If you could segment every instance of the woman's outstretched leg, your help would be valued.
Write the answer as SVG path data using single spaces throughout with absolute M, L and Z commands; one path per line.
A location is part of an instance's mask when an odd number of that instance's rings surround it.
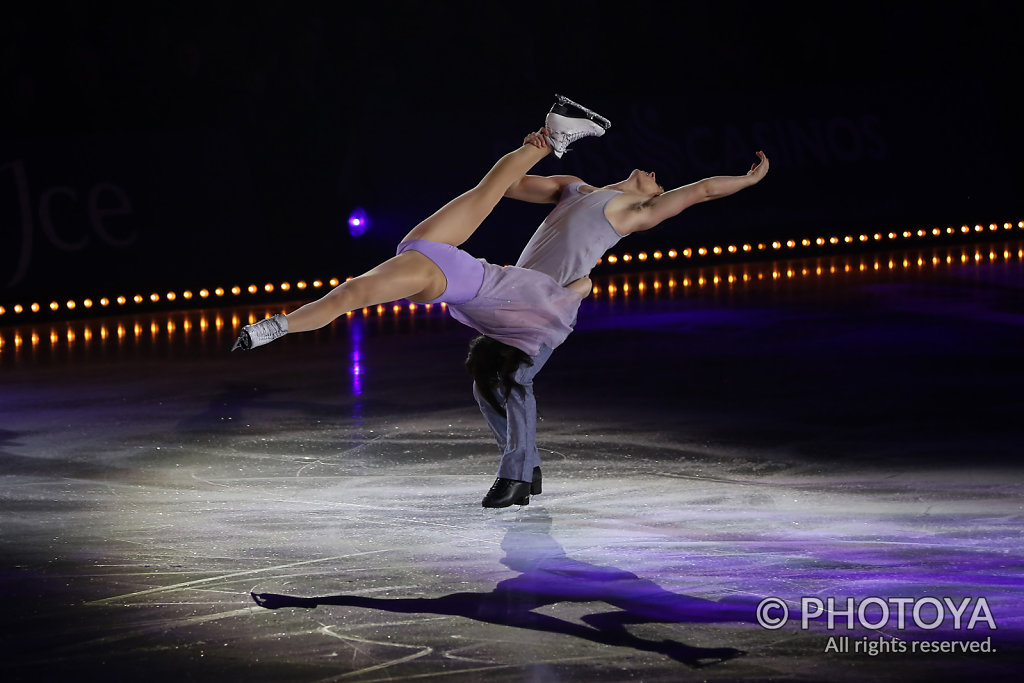
M 546 129 L 536 132 L 529 134 L 520 148 L 503 156 L 475 187 L 455 198 L 411 230 L 403 240 L 422 239 L 459 246 L 469 238 L 493 210 L 510 186 L 524 176 L 534 165 L 552 151 L 544 135 Z
M 264 345 L 289 333 L 309 331 L 323 327 L 347 312 L 365 307 L 406 298 L 430 300 L 446 290 L 447 282 L 440 268 L 424 255 L 415 251 L 406 251 L 373 269 L 336 287 L 326 295 L 287 314 L 278 314 L 265 320 L 244 327 L 233 349 L 249 349 Z M 543 135 L 544 129 L 527 136 L 522 147 L 503 156 L 475 187 L 451 201 L 413 229 L 404 239 L 424 239 L 458 246 L 470 236 L 499 202 L 506 190 L 551 150 Z
M 363 274 L 339 285 L 318 300 L 308 303 L 286 315 L 280 314 L 254 324 L 245 326 L 232 349 L 249 349 L 261 346 L 289 333 L 309 331 L 323 327 L 350 311 L 405 298 L 419 298 L 422 292 L 443 291 L 445 287 L 445 277 L 438 267 L 425 256 L 415 251 L 409 251 L 394 257 Z
M 254 324 L 245 326 L 233 348 L 251 349 L 270 342 L 291 332 L 300 332 L 321 328 L 347 312 L 360 308 L 405 298 L 416 300 L 431 300 L 442 294 L 448 285 L 445 275 L 438 266 L 421 253 L 410 249 L 360 276 L 341 284 L 319 300 L 307 304 L 286 315 L 280 314 Z M 403 240 L 422 239 L 458 247 L 470 237 L 494 208 L 511 185 L 520 179 L 541 159 L 552 151 L 548 136 L 553 131 L 542 129 L 527 136 L 522 147 L 503 156 L 475 187 L 451 201 L 417 226 Z M 573 133 L 577 119 L 564 118 L 556 124 L 566 129 L 560 131 L 562 138 L 571 133 L 577 137 L 604 133 L 602 127 L 596 132 L 585 127 Z
M 391 258 L 367 272 L 337 286 L 320 299 L 306 304 L 287 315 L 289 332 L 303 332 L 321 328 L 350 311 L 407 298 L 417 298 L 425 290 L 444 290 L 445 282 L 444 275 L 437 266 L 421 253 L 410 251 Z

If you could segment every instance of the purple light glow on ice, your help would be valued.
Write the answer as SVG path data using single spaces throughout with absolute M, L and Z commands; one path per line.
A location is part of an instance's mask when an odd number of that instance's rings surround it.
M 355 318 L 350 321 L 349 329 L 351 349 L 349 357 L 349 374 L 351 382 L 351 387 L 352 395 L 358 399 L 362 393 L 362 376 L 364 371 L 361 351 L 363 330 L 361 320 Z
M 353 349 L 351 356 L 352 363 L 351 366 L 352 390 L 353 395 L 358 397 L 362 394 L 361 385 L 361 379 L 362 371 L 360 363 L 360 355 L 358 349 Z

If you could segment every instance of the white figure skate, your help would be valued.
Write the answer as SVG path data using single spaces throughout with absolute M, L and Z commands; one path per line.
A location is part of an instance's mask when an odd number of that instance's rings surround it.
M 606 118 L 587 108 L 563 96 L 556 94 L 556 101 L 547 115 L 545 121 L 545 125 L 549 132 L 547 139 L 553 150 L 556 157 L 561 158 L 568 149 L 569 144 L 581 138 L 593 136 L 600 137 L 611 126 L 611 122 Z
M 285 315 L 279 313 L 274 316 L 250 325 L 244 326 L 238 338 L 232 348 L 232 352 L 239 349 L 249 350 L 269 343 L 287 334 L 288 330 L 288 321 Z

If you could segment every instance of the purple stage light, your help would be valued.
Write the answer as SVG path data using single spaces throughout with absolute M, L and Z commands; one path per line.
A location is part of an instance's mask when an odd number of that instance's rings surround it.
M 351 213 L 348 220 L 349 232 L 352 237 L 359 237 L 365 233 L 369 224 L 369 220 L 365 210 L 360 207 L 356 207 Z

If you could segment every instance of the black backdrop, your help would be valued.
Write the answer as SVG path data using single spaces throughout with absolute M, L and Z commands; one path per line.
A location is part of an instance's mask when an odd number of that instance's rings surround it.
M 3 102 L 0 138 L 0 302 L 28 296 L 107 293 L 118 287 L 200 286 L 354 274 L 386 257 L 410 226 L 475 181 L 497 157 L 539 126 L 556 91 L 604 112 L 614 123 L 605 139 L 583 141 L 564 160 L 544 159 L 537 173 L 577 173 L 596 185 L 621 179 L 634 167 L 657 170 L 660 181 L 675 186 L 712 174 L 745 172 L 759 148 L 771 156 L 772 172 L 765 184 L 733 198 L 693 208 L 645 239 L 659 246 L 825 235 L 839 231 L 926 227 L 1022 219 L 1019 108 L 1021 12 L 1017 3 L 974 3 L 951 11 L 909 2 L 826 4 L 816 10 L 788 3 L 578 3 L 380 2 L 354 8 L 290 4 L 271 8 L 230 4 L 139 3 L 128 9 L 81 3 L 43 3 L 1 10 Z M 503 205 L 466 247 L 499 263 L 511 262 L 545 211 L 542 207 Z M 370 230 L 360 238 L 350 237 L 346 219 L 357 205 L 369 212 Z

